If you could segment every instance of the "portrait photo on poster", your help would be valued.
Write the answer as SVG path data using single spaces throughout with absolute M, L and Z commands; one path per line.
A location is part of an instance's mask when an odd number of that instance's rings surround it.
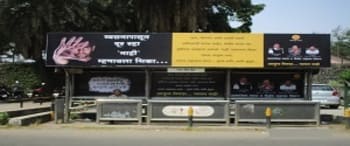
M 313 45 L 310 46 L 310 47 L 305 50 L 305 54 L 309 56 L 314 57 L 319 56 L 320 52 L 318 48 L 317 48 Z
M 284 48 L 281 47 L 280 43 L 274 43 L 272 47 L 270 48 L 268 48 L 268 55 L 272 57 L 281 57 L 285 54 L 284 52 Z
M 53 61 L 58 65 L 65 65 L 72 61 L 87 62 L 91 60 L 91 55 L 95 50 L 96 46 L 94 45 L 90 42 L 86 40 L 81 36 L 73 36 L 69 38 L 67 37 L 62 37 L 59 44 L 55 50 L 54 51 L 52 57 Z
M 231 91 L 231 97 L 234 98 L 303 98 L 303 85 L 304 79 L 297 73 L 289 73 L 277 74 L 263 73 L 265 74 L 259 73 L 232 73 L 231 77 L 231 82 L 232 86 Z

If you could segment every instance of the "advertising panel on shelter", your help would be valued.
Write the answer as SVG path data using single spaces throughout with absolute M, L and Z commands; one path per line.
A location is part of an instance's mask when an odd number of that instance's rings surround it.
M 158 97 L 224 97 L 225 81 L 225 72 L 217 72 L 195 73 L 171 73 L 161 72 L 159 73 L 154 73 L 152 77 L 151 96 Z
M 84 96 L 88 95 L 101 96 L 108 96 L 112 94 L 113 90 L 117 89 L 121 91 L 123 93 L 129 96 L 141 96 L 139 97 L 145 96 L 145 91 L 144 87 L 145 83 L 145 74 L 142 72 L 131 72 L 109 73 L 105 73 L 99 72 L 101 73 L 86 73 L 75 77 L 74 97 L 75 96 Z
M 268 73 L 264 74 L 258 73 L 232 73 L 231 78 L 231 98 L 235 99 L 236 98 L 257 98 L 261 99 L 268 98 L 302 98 L 304 89 L 304 76 L 299 73 Z
M 248 33 L 49 33 L 47 39 L 47 58 L 46 65 L 53 67 L 156 67 L 190 67 L 213 68 L 308 68 L 330 67 L 330 34 L 270 34 Z
M 223 67 L 246 68 L 263 68 L 263 34 L 237 33 L 173 33 L 172 44 L 172 66 L 175 67 Z
M 330 67 L 330 35 L 326 34 L 265 34 L 264 38 L 265 58 L 265 67 L 279 67 L 283 68 L 288 67 Z
M 117 66 L 166 66 L 171 64 L 170 59 L 171 35 L 170 33 L 49 33 L 47 39 L 47 66 L 77 67 L 94 67 Z

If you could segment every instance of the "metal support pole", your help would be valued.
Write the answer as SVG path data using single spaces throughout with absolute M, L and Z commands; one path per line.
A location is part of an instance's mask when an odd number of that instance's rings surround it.
M 65 71 L 65 98 L 64 113 L 64 118 L 63 123 L 68 123 L 69 121 L 69 116 L 70 98 L 69 100 L 70 96 L 70 76 L 68 71 L 66 69 Z
M 146 68 L 145 73 L 145 93 L 146 99 L 150 99 L 150 92 L 151 78 L 151 74 L 148 68 L 147 70 Z
M 265 110 L 266 124 L 266 126 L 269 130 L 271 127 L 271 121 L 272 111 L 270 107 L 267 107 Z
M 343 96 L 344 104 L 344 113 L 345 127 L 346 129 L 350 129 L 350 109 L 349 104 L 350 106 L 350 98 L 348 93 L 349 89 L 350 82 L 346 81 L 345 80 L 344 87 L 344 98 Z
M 307 83 L 306 94 L 306 98 L 304 99 L 308 100 L 312 100 L 312 72 L 313 71 L 309 70 L 308 71 L 306 74 L 307 78 L 306 76 Z
M 188 111 L 188 127 L 193 127 L 193 111 L 194 113 L 192 106 L 189 106 Z
M 70 89 L 70 97 L 73 97 L 74 96 L 74 92 L 75 78 L 75 74 L 71 74 L 71 80 L 70 84 L 71 82 L 70 86 L 71 84 Z
M 227 70 L 226 75 L 226 95 L 225 96 L 227 100 L 230 100 L 231 92 L 231 70 Z
M 350 129 L 350 108 L 346 108 L 344 111 L 344 113 L 345 127 L 346 129 Z
M 20 99 L 21 97 L 20 102 L 20 108 L 23 108 L 23 98 L 21 96 Z

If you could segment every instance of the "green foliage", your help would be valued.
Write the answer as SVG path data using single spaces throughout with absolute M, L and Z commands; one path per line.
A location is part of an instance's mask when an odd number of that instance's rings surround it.
M 339 74 L 339 77 L 341 80 L 350 81 L 350 69 L 347 69 L 343 71 Z
M 81 117 L 79 113 L 73 113 L 71 112 L 70 114 L 70 118 L 73 120 L 80 119 Z
M 329 80 L 328 84 L 333 87 L 338 88 L 342 87 L 344 85 L 342 83 L 336 80 Z
M 9 118 L 7 113 L 5 112 L 0 112 L 0 125 L 4 125 L 8 123 Z
M 0 76 L 1 76 L 0 80 L 0 84 L 3 84 L 9 87 L 14 84 L 16 80 L 20 81 L 21 85 L 23 85 L 23 88 L 27 90 L 30 89 L 31 89 L 35 86 L 39 85 L 41 82 L 39 75 L 36 71 L 37 71 L 34 64 L 4 64 L 0 65 Z
M 66 0 L 62 1 L 56 0 L 9 0 L 7 6 L 3 8 L 0 17 L 0 22 L 4 22 L 0 27 L 0 47 L 11 42 L 15 42 L 18 50 L 21 53 L 26 57 L 37 59 L 41 59 L 41 51 L 45 48 L 46 32 L 70 32 L 74 31 L 83 32 L 161 32 L 193 32 L 197 31 L 204 32 L 250 32 L 250 28 L 252 24 L 252 16 L 263 10 L 264 4 L 252 4 L 250 0 L 167 0 L 119 0 Z M 234 28 L 230 25 L 230 21 L 234 21 L 239 22 L 240 26 Z
M 343 29 L 339 27 L 337 27 L 337 28 L 333 30 L 333 40 L 331 47 L 332 54 L 340 57 L 341 59 L 348 58 L 350 57 L 350 29 Z

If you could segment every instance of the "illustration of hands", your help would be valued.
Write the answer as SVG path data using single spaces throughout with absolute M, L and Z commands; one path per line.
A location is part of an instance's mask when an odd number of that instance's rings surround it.
M 56 64 L 64 65 L 69 63 L 70 60 L 74 60 L 83 62 L 87 62 L 91 60 L 91 56 L 90 58 L 91 53 L 95 50 L 95 46 L 89 43 L 91 42 L 87 41 L 83 41 L 84 38 L 83 37 L 79 37 L 73 36 L 67 42 L 67 38 L 65 37 L 62 38 L 59 45 L 56 49 L 53 54 L 53 59 Z

